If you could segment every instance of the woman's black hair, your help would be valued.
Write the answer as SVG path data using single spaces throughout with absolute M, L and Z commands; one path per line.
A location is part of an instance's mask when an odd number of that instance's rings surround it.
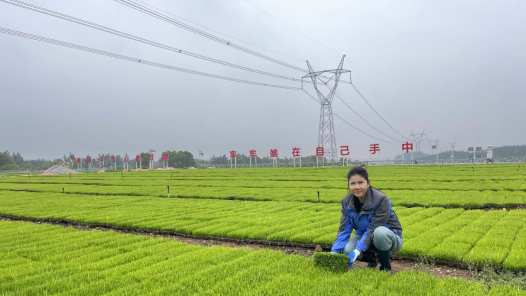
M 358 175 L 362 177 L 369 183 L 368 173 L 366 169 L 360 166 L 356 166 L 352 168 L 348 171 L 347 178 L 348 182 L 350 178 L 355 175 Z

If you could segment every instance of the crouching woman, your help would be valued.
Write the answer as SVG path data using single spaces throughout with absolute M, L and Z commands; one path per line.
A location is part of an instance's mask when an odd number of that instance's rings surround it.
M 391 272 L 391 268 L 390 255 L 398 251 L 402 248 L 402 227 L 395 213 L 392 208 L 390 199 L 383 193 L 373 188 L 370 184 L 367 170 L 361 167 L 353 167 L 347 174 L 348 185 L 350 193 L 342 199 L 341 219 L 338 234 L 331 251 L 334 253 L 344 253 L 350 258 L 349 265 L 350 268 L 355 260 L 368 262 L 368 267 L 375 268 L 380 262 L 380 270 Z M 356 234 L 350 238 L 353 228 Z

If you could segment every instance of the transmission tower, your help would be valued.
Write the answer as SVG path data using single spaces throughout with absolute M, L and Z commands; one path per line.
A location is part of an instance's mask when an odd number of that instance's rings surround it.
M 325 156 L 329 162 L 336 162 L 338 157 L 334 129 L 332 107 L 332 103 L 339 80 L 342 73 L 350 73 L 351 71 L 342 69 L 345 57 L 344 55 L 341 60 L 337 69 L 331 70 L 319 71 L 315 72 L 308 61 L 306 61 L 310 73 L 302 77 L 303 78 L 310 77 L 312 81 L 321 106 L 320 113 L 319 131 L 318 140 L 318 147 L 323 147 Z M 326 85 L 332 80 L 334 80 L 334 85 L 327 96 L 325 96 L 318 90 L 318 80 Z M 321 78 L 325 73 L 334 74 L 327 81 L 323 81 Z
M 432 140 L 428 139 L 428 142 L 431 147 L 432 151 L 432 155 L 438 155 L 438 143 L 439 145 L 438 137 L 436 140 Z
M 426 136 L 424 132 L 425 132 L 425 128 L 421 134 L 414 134 L 411 129 L 411 134 L 408 136 L 412 138 L 412 141 L 415 145 L 415 151 L 420 152 L 421 152 L 420 146 L 423 139 Z

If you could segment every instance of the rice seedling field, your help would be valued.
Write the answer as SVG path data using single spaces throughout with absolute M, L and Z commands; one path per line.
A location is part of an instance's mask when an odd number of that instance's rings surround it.
M 438 279 L 428 274 L 411 271 L 402 271 L 393 276 L 381 271 L 362 268 L 345 272 L 335 272 L 313 267 L 312 260 L 298 255 L 286 255 L 278 251 L 264 250 L 235 249 L 224 247 L 200 247 L 166 239 L 98 231 L 82 231 L 50 225 L 37 225 L 32 223 L 0 221 L 0 251 L 0 295 L 330 295 L 526 295 L 525 291 L 509 286 L 495 286 L 490 289 L 485 284 L 452 278 Z
M 166 197 L 170 186 L 170 196 L 177 197 L 215 199 L 236 199 L 272 201 L 307 201 L 327 203 L 339 203 L 342 197 L 347 193 L 346 178 L 347 167 L 321 167 L 319 168 L 280 168 L 222 169 L 105 173 L 101 174 L 85 173 L 70 175 L 18 177 L 0 178 L 0 190 L 25 191 L 106 195 L 122 195 Z M 494 165 L 460 166 L 453 166 L 431 166 L 423 167 L 407 166 L 385 167 L 368 167 L 372 185 L 390 196 L 394 205 L 404 205 L 475 207 L 502 205 L 507 206 L 526 205 L 526 166 L 514 165 Z
M 5 192 L 0 192 L 0 214 L 15 217 L 47 219 L 58 221 L 64 220 L 89 224 L 105 224 L 124 228 L 169 231 L 196 236 L 210 236 L 223 238 L 259 240 L 305 244 L 315 244 L 330 245 L 334 241 L 340 218 L 340 204 L 333 204 L 294 202 L 269 202 L 190 199 L 176 199 L 145 197 L 102 196 L 24 192 Z M 420 207 L 394 207 L 404 228 L 404 245 L 397 255 L 417 257 L 421 255 L 443 261 L 482 264 L 489 260 L 493 265 L 512 270 L 526 270 L 526 235 L 526 210 L 515 210 L 511 211 L 497 210 L 489 211 L 481 210 L 447 209 L 439 207 L 424 208 Z
M 324 295 L 330 293 L 358 295 L 524 295 L 524 291 L 504 286 L 491 287 L 459 279 L 439 279 L 414 271 L 400 272 L 392 276 L 372 270 L 361 269 L 340 273 L 314 267 L 312 259 L 268 250 L 255 251 L 222 247 L 205 248 L 165 239 L 96 231 L 85 231 L 27 222 L 0 221 L 0 295 L 151 295 L 177 294 L 222 295 Z M 318 244 L 328 247 L 334 242 L 340 219 L 341 198 L 347 194 L 346 179 L 347 167 L 310 168 L 205 169 L 199 170 L 84 173 L 69 175 L 0 176 L 0 216 L 32 220 L 75 222 L 88 225 L 105 225 L 123 229 L 161 231 L 190 236 L 296 244 Z M 389 196 L 403 227 L 403 248 L 395 255 L 411 257 L 425 256 L 434 260 L 476 265 L 488 264 L 511 271 L 526 271 L 526 168 L 515 165 L 488 165 L 458 166 L 419 166 L 367 167 L 372 185 Z

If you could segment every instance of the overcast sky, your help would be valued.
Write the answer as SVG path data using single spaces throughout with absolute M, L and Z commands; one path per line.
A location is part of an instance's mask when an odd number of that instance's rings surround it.
M 467 146 L 525 144 L 526 78 L 526 1 L 518 0 L 391 1 L 345 0 L 307 1 L 250 0 L 251 3 L 332 50 L 328 49 L 292 30 L 242 0 L 205 0 L 193 1 L 141 0 L 164 11 L 239 39 L 272 50 L 266 50 L 214 33 L 221 37 L 279 60 L 304 68 L 308 59 L 315 71 L 337 68 L 342 54 L 347 54 L 345 68 L 351 70 L 353 83 L 392 127 L 405 136 L 425 130 L 429 138 L 438 139 L 441 149 L 450 149 L 449 142 L 456 142 L 456 149 L 466 150 Z M 56 158 L 71 152 L 78 156 L 108 153 L 134 155 L 152 148 L 159 153 L 165 150 L 187 150 L 196 155 L 200 149 L 206 156 L 227 154 L 231 149 L 246 154 L 255 148 L 260 156 L 268 155 L 271 148 L 277 148 L 281 157 L 290 156 L 292 147 L 300 147 L 303 155 L 313 155 L 317 143 L 320 107 L 302 91 L 272 88 L 232 82 L 147 66 L 0 33 L 0 150 L 20 153 L 27 158 Z M 110 0 L 73 1 L 59 0 L 24 0 L 30 3 L 167 45 L 248 67 L 292 77 L 300 78 L 304 73 L 269 62 L 199 36 Z M 172 66 L 252 81 L 300 87 L 299 83 L 260 75 L 207 62 L 140 43 L 0 2 L 0 27 L 21 31 Z M 369 159 L 369 143 L 380 143 L 381 157 L 392 157 L 401 151 L 401 144 L 380 142 L 363 134 L 334 117 L 337 145 L 349 145 L 352 158 Z M 379 130 L 394 138 L 402 139 L 376 115 L 348 84 L 339 84 L 338 91 L 344 100 Z M 391 141 L 358 118 L 336 97 L 333 106 L 334 112 L 365 132 L 385 141 Z M 304 86 L 314 96 L 312 84 Z

